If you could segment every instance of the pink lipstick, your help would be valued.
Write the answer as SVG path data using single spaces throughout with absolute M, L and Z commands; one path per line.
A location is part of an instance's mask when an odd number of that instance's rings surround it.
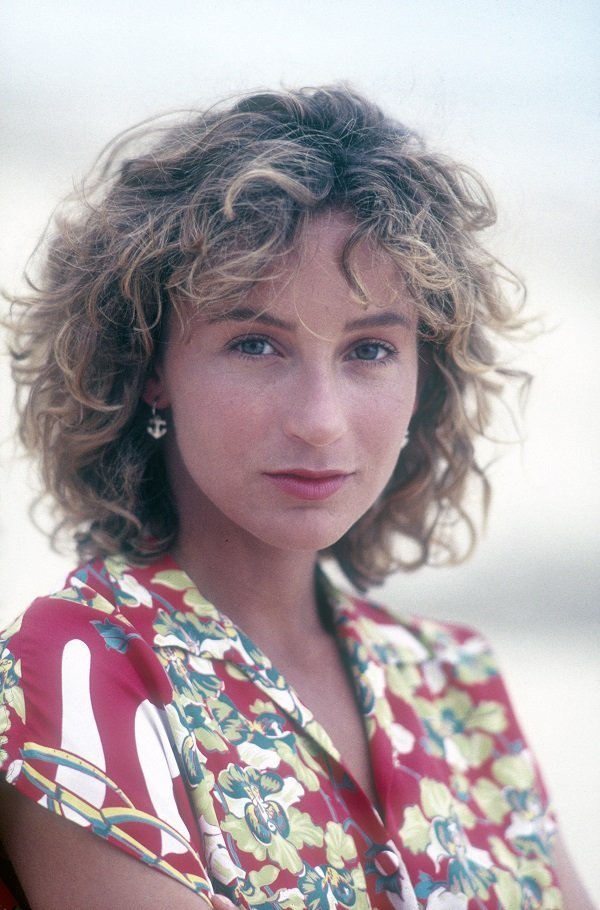
M 352 474 L 335 471 L 314 472 L 301 469 L 294 469 L 289 471 L 266 473 L 267 477 L 283 492 L 298 499 L 315 501 L 324 500 L 334 495 L 346 482 Z

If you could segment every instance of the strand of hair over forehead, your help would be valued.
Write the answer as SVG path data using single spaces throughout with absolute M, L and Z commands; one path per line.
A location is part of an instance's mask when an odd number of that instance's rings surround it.
M 180 268 L 175 269 L 168 286 L 177 295 L 208 307 L 247 289 L 258 279 L 265 263 L 282 253 L 293 239 L 295 227 L 323 205 L 346 207 L 361 217 L 361 199 L 356 205 L 351 192 L 335 197 L 335 173 L 328 161 L 308 147 L 322 123 L 308 122 L 305 109 L 308 96 L 264 94 L 242 102 L 224 118 L 222 111 L 200 119 L 206 133 L 198 135 L 198 121 L 184 125 L 180 131 L 197 152 L 209 153 L 212 144 L 220 152 L 229 132 L 239 130 L 241 118 L 267 121 L 262 131 L 254 124 L 254 132 L 267 147 L 261 154 L 252 153 L 247 167 L 239 167 L 243 150 L 236 149 L 235 164 L 237 172 L 228 184 L 222 203 L 213 213 L 206 204 L 206 182 L 200 185 L 197 203 L 194 194 L 179 223 L 172 253 L 184 252 Z M 406 165 L 404 198 L 413 197 L 413 213 L 400 210 L 393 181 L 376 178 L 398 165 L 398 149 L 393 159 L 388 148 L 381 153 L 369 175 L 376 201 L 356 237 L 348 242 L 344 263 L 348 277 L 360 297 L 365 289 L 348 263 L 350 251 L 365 234 L 382 243 L 395 258 L 422 300 L 428 293 L 457 290 L 465 311 L 457 314 L 455 306 L 424 307 L 430 334 L 453 332 L 454 328 L 469 327 L 476 318 L 474 295 L 468 283 L 481 290 L 481 281 L 472 281 L 473 262 L 457 262 L 454 247 L 448 243 L 448 232 L 463 233 L 463 244 L 467 238 L 464 227 L 453 228 L 447 217 L 430 217 L 432 198 L 423 199 L 421 181 L 411 180 L 410 141 L 420 153 L 421 146 L 407 130 L 390 126 L 373 106 L 368 107 L 378 127 L 387 124 L 382 136 L 394 140 Z M 448 210 L 462 206 L 464 226 L 471 232 L 492 224 L 495 215 L 489 195 L 465 168 L 457 181 L 455 169 L 444 168 L 441 158 L 428 160 L 421 154 L 416 163 L 422 172 L 435 163 L 436 205 L 443 199 Z M 176 142 L 172 139 L 141 162 L 147 170 L 148 161 L 160 175 L 182 166 Z M 256 221 L 246 216 L 258 214 L 251 195 L 257 192 L 263 209 L 268 190 L 276 190 L 266 218 L 278 227 L 267 233 L 261 246 L 256 243 Z M 318 92 L 345 112 L 345 129 L 327 144 L 343 150 L 342 140 L 358 132 L 356 113 L 349 116 L 336 93 Z M 244 237 L 244 226 L 254 243 L 239 244 L 233 251 L 218 230 L 237 220 L 237 241 Z M 287 122 L 284 137 L 278 120 L 274 125 L 265 114 L 289 115 L 291 109 L 297 119 L 292 130 Z M 138 251 L 132 262 L 144 265 L 145 251 L 135 230 L 128 235 Z M 139 178 L 139 161 L 125 163 L 121 174 L 135 180 Z M 207 237 L 213 236 L 212 250 L 222 251 L 211 269 L 210 256 L 206 256 Z M 286 174 L 284 166 L 294 161 L 305 182 Z M 290 207 L 297 213 L 294 223 L 279 224 Z M 355 95 L 341 93 L 346 108 L 356 104 Z M 128 279 L 123 282 L 126 295 L 132 292 Z M 505 323 L 506 313 L 498 313 L 500 326 Z M 466 367 L 471 363 L 458 346 Z M 305 208 L 305 218 L 298 218 L 298 209 Z M 482 265 L 489 270 L 489 257 Z M 329 173 L 319 174 L 319 165 Z M 198 211 L 205 213 L 199 224 Z M 370 131 L 360 123 L 364 135 Z M 322 183 L 316 187 L 315 173 Z
M 484 501 L 489 488 L 475 457 L 474 441 L 488 430 L 492 407 L 507 377 L 497 369 L 496 339 L 510 336 L 521 326 L 516 297 L 504 292 L 511 277 L 480 244 L 479 234 L 495 221 L 494 205 L 483 183 L 471 171 L 427 150 L 419 138 L 347 88 L 336 88 L 255 94 L 230 108 L 190 114 L 175 126 L 159 122 L 118 138 L 99 164 L 99 174 L 55 221 L 45 266 L 29 294 L 17 301 L 25 315 L 17 326 L 15 374 L 30 397 L 23 403 L 21 433 L 30 449 L 40 451 L 46 484 L 63 511 L 67 524 L 83 527 L 80 540 L 82 555 L 124 550 L 141 560 L 168 547 L 177 529 L 159 449 L 152 448 L 144 426 L 148 414 L 140 397 L 171 308 L 185 326 L 200 308 L 224 309 L 265 278 L 290 268 L 290 254 L 313 219 L 328 208 L 347 212 L 354 224 L 342 252 L 342 268 L 358 300 L 371 304 L 354 254 L 365 241 L 394 261 L 418 308 L 427 374 L 408 444 L 381 500 L 332 550 L 351 579 L 360 585 L 379 580 L 392 565 L 414 566 L 428 560 L 436 547 L 455 559 L 459 550 L 447 528 L 461 522 L 472 542 L 476 531 L 464 505 L 469 478 L 481 477 Z M 419 545 L 416 557 L 398 556 L 393 538 L 399 533 Z

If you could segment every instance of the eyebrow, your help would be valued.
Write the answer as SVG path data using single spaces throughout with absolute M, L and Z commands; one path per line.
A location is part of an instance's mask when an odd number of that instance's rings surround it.
M 209 319 L 209 324 L 231 321 L 236 322 L 254 322 L 292 332 L 295 328 L 294 324 L 279 318 L 266 311 L 258 311 L 248 307 L 237 307 Z M 408 315 L 398 310 L 386 310 L 381 312 L 364 315 L 348 322 L 344 327 L 347 332 L 367 328 L 373 328 L 399 325 L 405 328 L 411 328 L 412 322 Z
M 411 328 L 413 323 L 409 316 L 399 310 L 386 310 L 381 312 L 369 314 L 346 323 L 345 329 L 351 331 L 357 329 L 373 327 L 380 327 L 400 325 L 406 328 Z
M 295 325 L 272 315 L 267 311 L 258 311 L 248 307 L 237 307 L 216 315 L 208 320 L 210 324 L 230 321 L 237 322 L 255 322 L 283 329 L 289 331 L 293 331 Z

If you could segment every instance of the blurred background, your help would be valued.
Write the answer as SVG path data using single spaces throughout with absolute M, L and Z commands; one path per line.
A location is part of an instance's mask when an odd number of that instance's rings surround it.
M 201 107 L 238 92 L 265 87 L 312 85 L 345 79 L 393 115 L 422 131 L 433 145 L 471 164 L 485 176 L 497 197 L 500 221 L 490 238 L 491 247 L 528 282 L 530 312 L 543 314 L 548 331 L 536 338 L 518 364 L 537 375 L 528 407 L 525 444 L 509 448 L 494 470 L 496 492 L 486 537 L 471 562 L 457 569 L 429 570 L 393 579 L 376 596 L 399 609 L 474 624 L 492 638 L 524 728 L 543 767 L 571 852 L 592 895 L 600 894 L 600 594 L 598 459 L 600 441 L 599 176 L 599 58 L 600 6 L 593 0 L 377 0 L 171 0 L 88 0 L 84 2 L 5 0 L 0 15 L 2 194 L 0 285 L 13 291 L 21 287 L 21 272 L 53 207 L 90 167 L 101 148 L 117 132 L 151 115 L 176 108 Z M 11 387 L 4 344 L 0 364 L 0 626 L 37 595 L 57 587 L 73 563 L 73 554 L 54 555 L 27 515 L 36 484 L 35 475 L 19 457 L 11 421 Z

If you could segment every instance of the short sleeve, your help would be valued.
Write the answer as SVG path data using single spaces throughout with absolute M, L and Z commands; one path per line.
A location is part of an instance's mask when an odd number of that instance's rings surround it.
M 58 597 L 39 599 L 0 638 L 0 773 L 25 796 L 102 837 L 142 861 L 151 864 L 200 894 L 212 890 L 205 872 L 198 829 L 179 767 L 166 714 L 173 690 L 152 648 L 122 614 L 101 598 L 83 604 Z

